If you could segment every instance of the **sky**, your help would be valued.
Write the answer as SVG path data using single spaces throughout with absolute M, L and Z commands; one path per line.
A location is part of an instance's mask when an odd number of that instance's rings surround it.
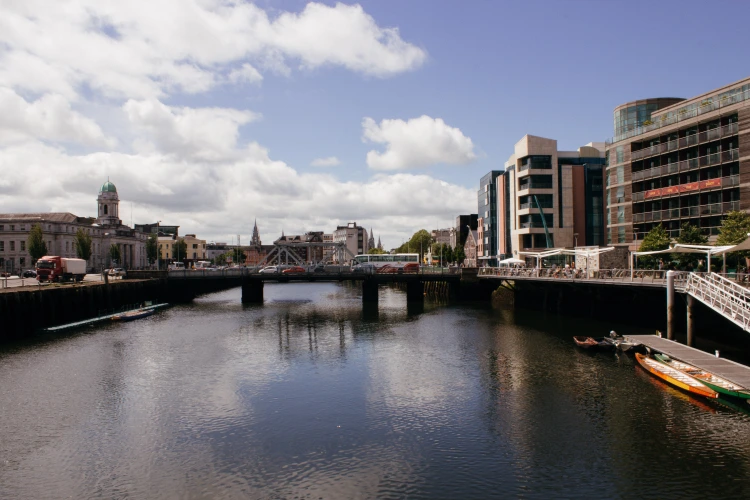
M 353 3 L 257 0 L 130 0 L 126 2 L 95 0 L 1 0 L 0 5 L 0 213 L 71 212 L 80 216 L 95 216 L 97 191 L 108 178 L 117 186 L 123 224 L 161 222 L 212 242 L 248 242 L 256 219 L 264 244 L 282 235 L 334 229 L 351 221 L 370 229 L 388 250 L 400 244 L 417 230 L 450 227 L 458 214 L 476 213 L 479 178 L 488 171 L 501 168 L 525 133 L 556 139 L 562 151 L 612 137 L 612 110 L 621 103 L 648 97 L 691 97 L 750 76 L 750 65 L 742 52 L 750 40 L 746 25 L 750 2 L 737 1 L 497 0 L 369 0 Z

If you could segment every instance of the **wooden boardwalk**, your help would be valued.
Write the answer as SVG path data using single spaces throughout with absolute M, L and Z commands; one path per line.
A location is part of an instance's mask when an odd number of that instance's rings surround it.
M 641 343 L 656 351 L 666 354 L 673 358 L 696 366 L 743 387 L 750 388 L 750 367 L 722 358 L 717 358 L 712 354 L 663 338 L 653 335 L 626 335 L 627 340 Z

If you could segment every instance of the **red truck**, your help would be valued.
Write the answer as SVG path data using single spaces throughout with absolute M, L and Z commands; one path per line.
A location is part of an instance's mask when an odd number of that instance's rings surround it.
M 73 280 L 78 282 L 82 281 L 86 273 L 86 261 L 82 259 L 70 258 L 62 258 L 58 256 L 45 256 L 38 260 L 36 264 L 37 280 L 41 282 L 46 280 L 59 282 Z

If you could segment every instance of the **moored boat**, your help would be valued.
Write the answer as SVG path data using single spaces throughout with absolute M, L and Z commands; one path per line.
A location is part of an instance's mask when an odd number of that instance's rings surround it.
M 573 339 L 577 346 L 585 349 L 596 350 L 614 350 L 615 346 L 614 342 L 610 339 L 606 337 L 595 338 L 591 337 L 578 336 L 574 336 Z
M 694 394 L 710 398 L 718 398 L 718 392 L 704 385 L 701 381 L 674 368 L 658 360 L 636 353 L 635 356 L 637 361 L 646 371 L 655 376 L 674 386 Z
M 111 317 L 113 321 L 130 321 L 138 319 L 152 315 L 156 311 L 153 309 L 140 309 L 132 311 L 117 315 Z
M 721 394 L 742 399 L 750 400 L 750 391 L 746 388 L 733 383 L 710 372 L 698 367 L 685 362 L 673 359 L 666 355 L 662 354 L 655 354 L 655 358 L 659 361 L 679 371 L 695 378 L 709 388 Z

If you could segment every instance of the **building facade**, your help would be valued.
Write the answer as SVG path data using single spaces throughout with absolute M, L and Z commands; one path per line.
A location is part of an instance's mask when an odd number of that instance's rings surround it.
M 461 215 L 457 216 L 453 233 L 451 235 L 450 247 L 456 248 L 458 244 L 465 245 L 465 241 L 470 230 L 476 231 L 478 223 L 478 214 L 469 214 L 465 215 Z
M 735 210 L 750 211 L 750 129 L 750 77 L 690 99 L 664 98 L 630 102 L 615 108 L 615 136 L 607 143 L 606 152 L 608 160 L 605 191 L 607 226 L 606 235 L 608 244 L 636 249 L 647 233 L 656 225 L 663 225 L 672 238 L 676 238 L 683 222 L 700 227 L 702 232 L 714 241 L 724 214 Z M 642 112 L 633 112 L 633 108 L 647 104 L 651 107 Z
M 367 231 L 362 227 L 358 226 L 356 222 L 351 222 L 344 226 L 337 226 L 337 229 L 333 233 L 333 243 L 339 243 L 343 242 L 350 253 L 355 256 L 358 255 L 366 254 L 369 249 L 367 245 L 368 239 Z
M 97 199 L 97 217 L 80 217 L 70 213 L 38 213 L 0 214 L 0 268 L 3 272 L 14 273 L 32 266 L 32 259 L 27 248 L 28 237 L 34 225 L 40 225 L 47 248 L 47 254 L 68 258 L 77 258 L 75 235 L 82 228 L 92 239 L 91 255 L 87 267 L 90 272 L 99 272 L 104 269 L 115 265 L 129 269 L 145 268 L 147 264 L 145 245 L 147 235 L 122 224 L 119 218 L 119 198 L 115 185 L 108 181 L 101 186 Z M 120 252 L 120 258 L 118 262 L 113 261 L 110 255 L 111 245 L 116 245 Z
M 492 170 L 480 179 L 480 185 L 478 193 L 478 218 L 481 218 L 483 226 L 482 231 L 483 241 L 477 245 L 481 250 L 478 255 L 478 260 L 483 262 L 490 266 L 496 266 L 498 261 L 497 257 L 498 253 L 498 222 L 497 218 L 498 198 L 498 186 L 497 179 L 505 173 L 501 170 Z
M 496 220 L 497 258 L 518 257 L 520 251 L 538 251 L 548 248 L 604 245 L 604 228 L 603 174 L 605 166 L 604 143 L 590 143 L 574 151 L 557 151 L 557 140 L 527 135 L 515 144 L 514 152 L 505 164 L 505 171 L 496 181 L 498 196 Z

